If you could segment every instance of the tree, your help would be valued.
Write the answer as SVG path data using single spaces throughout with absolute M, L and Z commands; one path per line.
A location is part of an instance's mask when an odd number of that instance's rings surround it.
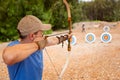
M 16 28 L 19 20 L 24 16 L 30 14 L 34 15 L 38 17 L 45 22 L 49 22 L 47 21 L 49 17 L 48 17 L 47 13 L 44 12 L 44 7 L 43 0 L 30 0 L 32 1 L 26 0 L 3 0 L 5 1 L 1 0 L 0 1 L 0 6 L 1 4 L 0 9 L 0 28 L 1 26 L 0 33 L 1 37 L 0 38 L 1 41 L 8 41 L 16 39 L 18 39 L 17 32 Z

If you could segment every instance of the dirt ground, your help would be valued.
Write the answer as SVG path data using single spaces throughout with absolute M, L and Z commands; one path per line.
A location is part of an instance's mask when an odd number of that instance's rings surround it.
M 73 26 L 73 33 L 76 37 L 77 38 L 77 42 L 76 44 L 72 46 L 71 52 L 68 53 L 67 48 L 67 43 L 64 43 L 64 45 L 63 49 L 61 45 L 62 44 L 49 47 L 46 48 L 47 52 L 44 49 L 44 67 L 43 80 L 58 80 L 58 73 L 59 75 L 61 71 L 66 60 L 66 55 L 69 54 L 70 54 L 70 60 L 66 70 L 63 76 L 62 75 L 62 80 L 120 80 L 120 40 L 120 22 L 114 22 L 110 23 L 106 22 L 82 22 L 80 23 L 75 23 Z M 9 80 L 8 75 L 5 64 L 4 63 L 1 57 L 2 52 L 7 43 L 4 43 L 0 45 L 0 80 Z M 110 43 L 105 43 L 101 42 L 100 37 L 100 35 L 104 32 L 103 29 L 104 26 L 110 26 L 110 31 L 108 32 L 112 35 L 112 39 Z M 95 42 L 90 44 L 86 42 L 85 41 L 85 36 L 87 32 L 88 33 L 91 32 L 95 34 L 96 36 L 96 40 Z M 84 32 L 82 34 L 81 29 L 81 27 L 83 23 L 85 23 L 86 33 Z M 52 61 L 52 63 L 51 64 L 50 57 Z M 54 68 L 52 64 L 54 64 L 55 68 Z M 54 32 L 57 33 L 59 32 Z M 49 56 L 47 55 L 49 54 Z M 56 68 L 56 72 L 55 70 Z M 47 53 L 48 51 L 48 54 Z

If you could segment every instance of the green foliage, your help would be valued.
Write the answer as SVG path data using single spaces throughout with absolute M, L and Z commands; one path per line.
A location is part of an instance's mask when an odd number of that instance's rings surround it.
M 60 1 L 58 2 L 57 2 L 53 5 L 52 10 L 52 17 L 50 21 L 50 24 L 51 22 L 53 26 L 53 30 L 56 30 L 62 28 L 60 29 L 65 29 L 66 28 L 67 14 L 65 9 L 66 9 L 62 2 Z
M 53 30 L 63 29 L 67 29 L 68 28 L 68 24 L 67 19 L 68 21 L 67 17 L 68 18 L 67 12 L 65 4 L 64 5 L 62 0 L 58 0 L 60 1 L 55 2 L 53 6 L 51 7 L 52 15 L 50 22 L 50 24 L 51 22 L 53 26 Z M 71 8 L 72 21 L 73 23 L 79 21 L 87 19 L 86 18 L 86 17 L 82 11 L 82 8 L 83 4 L 81 5 L 78 4 L 77 0 L 76 1 L 75 3 L 75 0 L 71 0 L 70 2 L 69 0 L 70 10 Z
M 53 33 L 52 32 L 52 30 L 48 30 L 43 32 L 44 34 L 45 35 Z
M 52 24 L 52 28 L 53 30 L 66 29 L 68 28 L 67 15 L 67 13 L 66 6 L 64 5 L 62 0 L 0 0 L 0 41 L 9 41 L 14 40 L 19 38 L 18 35 L 16 28 L 19 21 L 23 16 L 30 14 L 37 16 L 39 19 L 43 21 L 43 23 L 50 23 Z M 119 21 L 120 19 L 120 10 L 119 6 L 120 4 L 120 0 L 95 0 L 91 2 L 82 2 L 78 3 L 78 0 L 68 0 L 68 2 L 69 2 L 72 15 L 72 23 L 76 22 L 89 20 L 104 21 Z M 52 30 L 48 30 L 50 31 L 45 31 L 45 34 L 49 34 L 52 33 Z
M 0 1 L 0 6 L 1 4 L 0 9 L 0 29 L 1 27 L 0 32 L 0 40 L 3 41 L 7 41 L 12 40 L 18 37 L 16 36 L 17 32 L 18 31 L 16 31 L 14 26 L 18 25 L 17 24 L 18 19 L 17 21 L 15 10 L 17 8 L 13 6 L 16 5 L 11 3 L 13 5 L 10 5 L 10 1 L 5 0 L 7 1 L 6 2 L 2 1 Z
M 51 12 L 47 11 L 49 12 L 44 12 L 44 7 L 43 0 L 30 0 L 32 1 L 26 0 L 3 0 L 5 1 L 1 0 L 0 1 L 0 41 L 8 41 L 18 39 L 18 34 L 16 28 L 19 21 L 23 16 L 30 14 L 34 15 L 41 19 L 42 21 L 46 23 L 47 22 L 49 22 L 50 18 L 49 19 L 50 14 L 49 13 Z
M 120 20 L 120 17 L 119 19 L 115 16 L 119 16 L 119 15 L 118 11 L 119 12 L 118 10 L 120 10 L 120 8 L 117 6 L 120 5 L 120 1 L 118 0 L 119 1 L 115 0 L 94 0 L 96 1 L 85 3 L 85 4 L 83 8 L 83 12 L 84 11 L 86 15 L 89 20 L 96 20 L 107 21 L 111 21 Z
M 71 11 L 72 15 L 72 20 L 74 24 L 74 22 L 78 22 L 82 21 L 87 20 L 87 16 L 85 15 L 83 14 L 85 14 L 82 8 L 84 5 L 84 3 L 79 3 L 81 4 L 77 3 L 73 2 L 75 3 L 71 5 L 74 5 L 70 7 L 72 7 Z

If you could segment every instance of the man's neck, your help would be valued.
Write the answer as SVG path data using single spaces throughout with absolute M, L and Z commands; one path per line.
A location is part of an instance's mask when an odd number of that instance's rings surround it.
M 26 39 L 22 39 L 21 38 L 20 43 L 31 43 L 33 41 Z

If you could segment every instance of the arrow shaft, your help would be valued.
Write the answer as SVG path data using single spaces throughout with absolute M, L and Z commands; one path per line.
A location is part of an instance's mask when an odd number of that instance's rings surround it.
M 60 35 L 65 34 L 70 32 L 63 32 L 65 33 L 61 33 L 50 35 L 47 36 L 50 37 Z

